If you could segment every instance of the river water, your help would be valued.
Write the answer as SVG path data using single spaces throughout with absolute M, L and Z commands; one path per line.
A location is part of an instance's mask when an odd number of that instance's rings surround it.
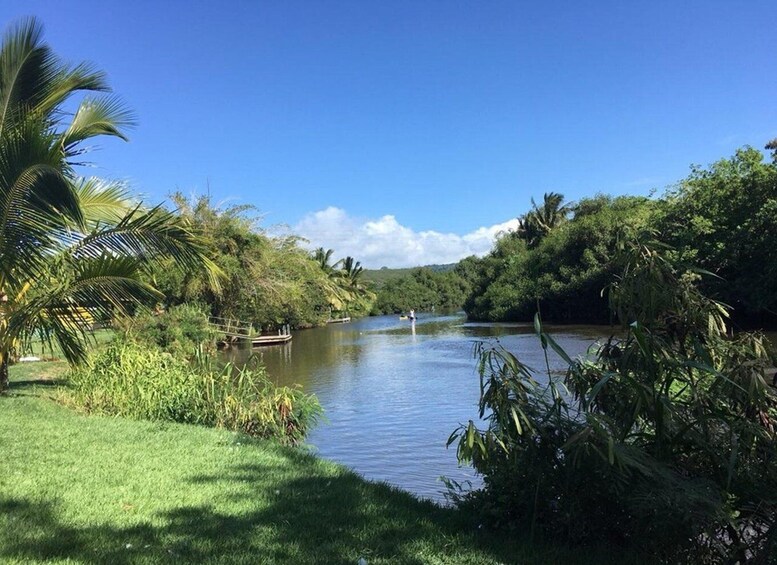
M 479 380 L 472 349 L 476 341 L 497 341 L 532 368 L 541 369 L 545 366 L 543 353 L 531 324 L 495 324 L 467 323 L 463 315 L 442 316 L 422 313 L 414 323 L 399 320 L 397 316 L 370 317 L 345 324 L 332 324 L 325 327 L 294 332 L 293 342 L 283 345 L 258 348 L 253 351 L 264 363 L 272 380 L 283 385 L 301 384 L 305 391 L 316 395 L 324 408 L 326 419 L 310 432 L 307 443 L 321 456 L 344 464 L 370 480 L 384 481 L 422 497 L 442 502 L 444 486 L 439 477 L 444 476 L 459 482 L 469 481 L 478 486 L 479 481 L 472 468 L 457 465 L 455 446 L 445 449 L 447 438 L 459 424 L 478 419 Z M 545 328 L 570 355 L 582 354 L 596 340 L 609 335 L 610 328 L 585 326 L 549 327 Z M 242 350 L 232 353 L 236 362 L 244 360 L 251 351 Z M 561 360 L 551 354 L 551 368 L 557 370 L 563 367 Z

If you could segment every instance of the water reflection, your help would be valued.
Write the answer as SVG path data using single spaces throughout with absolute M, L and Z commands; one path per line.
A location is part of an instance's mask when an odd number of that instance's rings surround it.
M 457 481 L 476 480 L 471 469 L 458 467 L 454 449 L 446 450 L 445 443 L 449 435 L 460 422 L 476 419 L 479 383 L 472 351 L 476 341 L 496 339 L 529 366 L 539 370 L 545 366 L 544 356 L 531 324 L 490 324 L 466 323 L 463 316 L 438 316 L 421 314 L 417 321 L 400 320 L 395 316 L 369 318 L 295 333 L 291 343 L 256 350 L 273 380 L 281 385 L 301 384 L 306 391 L 315 393 L 324 407 L 328 421 L 315 428 L 308 439 L 320 455 L 347 465 L 371 480 L 383 480 L 424 497 L 442 501 L 440 476 L 444 475 Z M 607 335 L 608 328 L 580 326 L 549 329 L 561 346 L 573 355 L 583 353 L 593 341 Z M 229 354 L 236 363 L 243 362 L 250 354 L 250 350 L 237 350 Z M 551 368 L 561 369 L 562 361 L 551 354 Z

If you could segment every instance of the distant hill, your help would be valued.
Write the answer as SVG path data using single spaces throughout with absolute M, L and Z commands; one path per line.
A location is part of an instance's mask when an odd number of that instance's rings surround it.
M 427 268 L 433 271 L 440 272 L 446 272 L 454 269 L 457 263 L 451 263 L 449 264 L 438 264 L 426 265 L 421 267 L 403 268 L 390 268 L 384 267 L 380 269 L 365 269 L 362 276 L 365 280 L 373 282 L 379 287 L 386 281 L 408 275 L 414 270 L 420 268 Z

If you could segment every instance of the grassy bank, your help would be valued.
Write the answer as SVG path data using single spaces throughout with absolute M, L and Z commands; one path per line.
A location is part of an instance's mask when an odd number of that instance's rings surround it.
M 31 377 L 31 370 L 57 377 L 61 364 L 33 364 L 13 367 L 13 394 L 0 400 L 0 562 L 115 563 L 203 562 L 208 563 L 355 563 L 362 556 L 370 563 L 575 563 L 626 562 L 621 556 L 589 555 L 550 548 L 534 548 L 484 533 L 455 510 L 440 508 L 385 486 L 366 482 L 346 469 L 295 450 L 226 431 L 188 425 L 145 422 L 77 414 L 47 399 L 52 388 Z

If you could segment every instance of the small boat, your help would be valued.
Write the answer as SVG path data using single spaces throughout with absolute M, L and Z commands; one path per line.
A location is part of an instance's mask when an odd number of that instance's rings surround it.
M 408 320 L 413 321 L 417 318 L 414 316 L 400 315 L 399 318 L 401 320 Z

